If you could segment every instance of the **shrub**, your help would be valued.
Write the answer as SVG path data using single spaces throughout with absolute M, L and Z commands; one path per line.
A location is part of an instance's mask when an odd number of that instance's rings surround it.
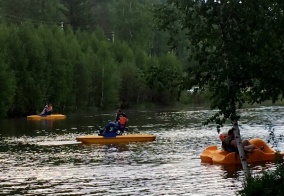
M 261 176 L 257 176 L 246 179 L 246 180 L 243 185 L 243 189 L 238 192 L 240 196 L 272 196 L 270 195 L 276 196 L 280 196 L 284 195 L 284 167 L 283 163 L 277 165 L 277 167 L 275 171 L 265 171 Z

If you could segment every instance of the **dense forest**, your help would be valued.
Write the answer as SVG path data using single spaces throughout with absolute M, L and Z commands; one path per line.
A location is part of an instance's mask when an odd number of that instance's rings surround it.
M 161 3 L 157 1 L 137 0 L 132 1 L 126 0 L 121 1 L 107 0 L 14 0 L 10 1 L 2 0 L 0 4 L 0 78 L 1 82 L 0 89 L 0 116 L 23 116 L 38 113 L 48 101 L 53 103 L 55 112 L 73 112 L 120 107 L 132 107 L 138 104 L 151 102 L 155 104 L 170 105 L 180 99 L 181 94 L 185 95 L 184 90 L 190 88 L 185 86 L 186 74 L 185 54 L 168 46 L 169 36 L 166 32 L 160 31 L 155 26 L 153 13 L 154 7 L 153 3 Z
M 140 104 L 148 104 L 171 105 L 177 102 L 188 103 L 193 99 L 186 91 L 194 85 L 199 86 L 200 91 L 206 92 L 200 100 L 210 100 L 211 107 L 219 109 L 224 118 L 215 117 L 221 121 L 226 119 L 245 103 L 261 103 L 267 100 L 277 101 L 283 99 L 284 92 L 283 65 L 284 35 L 281 30 L 284 25 L 283 13 L 284 5 L 283 0 L 231 1 L 197 0 L 181 1 L 175 0 L 33 0 L 0 0 L 0 116 L 22 116 L 38 113 L 48 101 L 53 103 L 55 112 L 74 112 L 122 107 L 133 107 Z
M 132 107 L 139 104 L 148 103 L 163 105 L 170 105 L 178 101 L 187 104 L 190 97 L 185 91 L 196 84 L 209 97 L 212 109 L 219 108 L 217 114 L 208 120 L 220 125 L 229 119 L 237 125 L 239 117 L 237 111 L 245 103 L 258 104 L 268 100 L 275 102 L 284 98 L 284 33 L 284 0 L 189 0 L 185 1 L 179 0 L 0 0 L 0 116 L 23 116 L 37 113 L 48 102 L 53 103 L 55 112 L 73 112 L 120 107 Z M 278 186 L 274 194 L 282 193 Z M 269 195 L 274 193 L 268 189 Z M 246 195 L 257 195 L 258 193 Z

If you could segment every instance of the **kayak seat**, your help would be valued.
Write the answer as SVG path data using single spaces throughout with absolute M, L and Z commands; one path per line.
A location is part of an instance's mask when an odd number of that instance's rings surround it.
M 117 133 L 115 132 L 104 132 L 104 129 L 100 129 L 98 132 L 98 136 L 102 136 L 108 138 L 112 137 L 116 137 Z
M 117 135 L 123 135 L 124 132 L 128 132 L 129 128 L 128 130 L 128 127 L 126 127 L 122 129 L 119 129 L 115 132 L 117 132 Z
M 98 125 L 96 125 L 98 129 L 98 136 L 105 136 L 105 134 L 107 134 L 114 135 L 112 134 L 119 135 L 123 135 L 123 133 L 128 132 L 129 128 L 128 130 L 128 127 L 126 127 L 122 129 L 116 129 L 114 128 L 109 131 L 110 132 L 105 132 L 104 129 L 105 128 L 103 128 Z

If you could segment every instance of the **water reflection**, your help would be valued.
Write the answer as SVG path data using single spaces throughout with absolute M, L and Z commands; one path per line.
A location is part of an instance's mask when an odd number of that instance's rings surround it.
M 242 171 L 242 166 L 239 164 L 233 164 L 231 165 L 220 165 L 220 167 L 224 172 L 224 176 L 227 178 L 238 178 L 240 171 Z
M 118 152 L 129 151 L 129 144 L 124 143 L 116 144 L 81 144 L 81 143 L 79 144 L 86 148 L 96 148 L 97 146 L 97 149 L 102 148 L 106 150 L 106 152 Z
M 77 116 L 67 116 L 67 119 L 49 122 L 34 122 L 23 119 L 6 120 L 1 124 L 0 153 L 0 185 L 2 194 L 7 195 L 115 195 L 233 195 L 241 188 L 243 176 L 241 165 L 217 165 L 201 163 L 199 156 L 203 149 L 209 145 L 220 145 L 215 125 L 203 126 L 202 122 L 208 118 L 214 111 L 200 109 L 192 111 L 151 111 L 147 112 L 127 111 L 130 122 L 130 131 L 148 133 L 157 135 L 157 140 L 153 142 L 112 145 L 84 145 L 75 141 L 76 136 L 81 135 L 96 133 L 96 124 L 104 124 L 114 116 L 107 114 L 89 114 Z M 283 139 L 284 123 L 282 117 L 284 113 L 284 107 L 268 107 L 268 108 L 243 109 L 243 117 L 240 122 L 242 138 L 250 138 L 257 137 L 269 142 L 269 146 L 284 152 L 284 143 Z M 275 163 L 258 163 L 249 165 L 253 175 L 258 175 L 263 171 L 275 169 Z M 221 129 L 226 130 L 231 126 L 227 124 Z M 269 122 L 273 126 L 270 130 L 268 126 Z

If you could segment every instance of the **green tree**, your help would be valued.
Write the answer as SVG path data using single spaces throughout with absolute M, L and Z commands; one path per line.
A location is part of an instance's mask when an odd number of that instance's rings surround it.
M 113 44 L 111 48 L 111 49 L 114 55 L 116 61 L 119 63 L 133 61 L 134 59 L 134 55 L 132 50 L 128 45 L 126 42 L 122 42 L 118 41 L 114 43 Z
M 32 112 L 33 114 L 40 105 L 41 108 L 45 99 L 44 95 L 46 88 L 44 89 L 46 76 L 45 75 L 46 59 L 45 54 L 46 54 L 41 40 L 37 33 L 37 29 L 33 28 L 33 27 L 29 22 L 22 27 L 19 35 L 21 40 L 24 45 L 25 52 L 27 63 L 26 69 L 27 73 L 27 77 L 23 79 L 25 84 L 17 84 L 25 89 L 24 96 L 27 98 L 28 104 L 26 107 L 29 113 Z
M 110 8 L 114 1 L 116 0 L 91 0 L 94 2 L 94 6 L 92 10 L 93 11 L 93 15 L 94 25 L 93 27 L 97 27 L 98 26 L 105 30 L 104 31 L 107 37 L 108 37 L 111 41 L 113 33 L 114 29 L 113 24 L 112 26 L 111 22 L 113 18 L 113 15 L 111 15 L 111 10 Z
M 86 30 L 91 30 L 95 25 L 94 26 L 93 10 L 94 4 L 95 2 L 91 0 L 61 0 L 62 6 L 60 10 L 64 15 L 66 19 L 65 23 L 66 23 L 72 27 L 72 29 L 77 30 L 77 29 Z
M 284 91 L 284 78 L 280 76 L 284 73 L 283 58 L 283 34 L 279 32 L 279 27 L 283 27 L 283 10 L 284 2 L 279 0 L 267 1 L 263 0 L 233 1 L 195 0 L 187 1 L 169 0 L 164 4 L 159 6 L 156 13 L 161 28 L 166 29 L 173 33 L 183 31 L 187 33 L 187 38 L 190 43 L 189 47 L 193 53 L 194 60 L 198 61 L 198 66 L 194 67 L 189 75 L 194 76 L 197 83 L 202 87 L 206 87 L 211 94 L 212 108 L 217 108 L 221 111 L 210 120 L 215 120 L 218 124 L 222 124 L 226 119 L 230 118 L 234 125 L 237 131 L 235 135 L 239 136 L 239 130 L 237 124 L 238 116 L 237 109 L 242 107 L 243 103 L 259 103 L 270 98 L 273 102 L 283 97 Z M 245 160 L 243 150 L 239 144 L 240 158 Z M 246 162 L 244 161 L 242 166 L 246 168 Z M 244 168 L 246 173 L 250 173 Z
M 146 70 L 145 69 L 146 64 L 149 59 L 149 58 L 145 50 L 143 50 L 140 48 L 135 48 L 134 51 L 135 63 L 138 68 L 142 70 Z
M 152 89 L 152 96 L 151 100 L 155 102 L 166 104 L 171 104 L 178 99 L 179 92 L 182 80 L 182 68 L 180 63 L 173 55 L 169 54 L 168 55 L 162 56 L 157 59 L 150 60 L 146 74 L 147 83 L 150 89 Z
M 16 85 L 14 72 L 12 71 L 8 65 L 4 60 L 6 56 L 5 55 L 1 53 L 0 56 L 0 82 L 1 80 L 0 87 L 0 117 L 6 116 L 6 115 L 8 111 L 11 107 L 13 102 L 15 93 Z
M 58 107 L 62 110 L 65 109 L 71 111 L 74 109 L 75 101 L 75 97 L 73 89 L 74 85 L 74 65 L 78 63 L 78 59 L 80 58 L 80 45 L 75 35 L 71 29 L 69 29 L 66 31 L 62 31 L 61 29 L 57 28 L 55 32 L 56 39 L 56 45 L 59 45 L 59 51 L 60 57 L 58 65 L 52 65 L 52 82 L 51 86 L 54 91 L 52 98 L 53 102 L 56 102 Z
M 43 69 L 45 61 L 43 47 L 40 40 L 34 33 L 34 29 L 30 23 L 25 23 L 19 28 L 11 28 L 11 32 L 8 37 L 6 42 L 7 46 L 7 61 L 10 65 L 10 67 L 14 70 L 16 78 L 16 93 L 14 101 L 13 113 L 20 115 L 30 113 L 34 113 L 36 110 L 35 106 L 42 101 L 42 90 L 41 85 L 43 82 Z
M 127 62 L 128 61 L 125 62 L 119 66 L 119 73 L 121 81 L 120 84 L 119 92 L 120 96 L 121 106 L 125 107 L 129 107 L 132 104 L 136 104 L 144 99 L 145 91 L 146 85 L 145 79 L 141 77 L 141 74 L 138 69 L 133 62 Z
M 91 81 L 89 103 L 94 106 L 100 108 L 107 108 L 117 106 L 119 95 L 118 97 L 119 82 L 120 84 L 119 76 L 117 73 L 117 65 L 115 62 L 114 57 L 110 49 L 112 43 L 107 40 L 102 29 L 98 28 L 95 33 L 92 34 L 89 39 L 90 46 L 90 50 L 94 53 L 93 58 L 93 62 L 90 67 Z
M 95 60 L 97 68 L 97 71 L 95 75 L 98 83 L 98 81 L 102 82 L 95 85 L 97 90 L 98 90 L 96 95 L 98 96 L 100 101 L 99 102 L 98 106 L 102 108 L 104 108 L 113 107 L 117 105 L 118 101 L 118 95 L 119 85 L 120 83 L 119 76 L 117 73 L 117 68 L 111 54 L 108 49 L 108 43 L 105 41 L 99 41 L 98 43 L 99 48 L 96 54 L 96 58 Z
M 151 96 L 149 96 L 151 90 L 147 84 L 147 79 L 146 81 L 147 73 L 147 66 L 151 58 L 147 55 L 146 51 L 139 48 L 135 48 L 134 52 L 136 69 L 138 69 L 134 72 L 136 72 L 137 76 L 136 78 L 138 87 L 137 90 L 138 90 L 137 94 L 137 98 L 136 103 L 144 102 L 145 101 L 149 101 Z
M 116 1 L 111 4 L 110 8 L 112 15 L 112 25 L 115 32 L 115 36 L 116 36 L 130 44 L 132 46 L 136 45 L 140 47 L 149 52 L 149 49 L 152 48 L 153 30 L 154 23 L 153 25 L 152 20 L 152 10 L 151 12 L 152 1 L 144 1 L 142 2 L 137 0 L 133 1 L 125 0 L 123 1 Z
M 11 29 L 7 28 L 7 24 L 0 24 L 0 76 L 0 82 L 1 80 L 0 87 L 0 105 L 1 109 L 0 112 L 0 117 L 3 117 L 7 115 L 8 111 L 12 106 L 13 100 L 14 100 L 16 85 L 16 81 L 15 74 L 11 67 L 9 63 L 9 56 L 7 53 L 7 39 L 10 33 L 11 33 Z
M 7 21 L 16 22 L 14 23 L 19 23 L 24 22 L 27 18 L 28 20 L 27 11 L 27 5 L 29 5 L 30 1 L 31 0 L 14 0 L 8 1 L 2 0 L 1 2 L 0 0 L 1 12 L 1 16 Z
M 91 83 L 89 70 L 88 68 L 89 58 L 88 54 L 86 55 L 81 54 L 84 56 L 80 58 L 75 65 L 74 70 L 74 90 L 75 102 L 76 108 L 82 110 L 87 108 L 89 94 L 90 88 L 90 81 Z M 82 59 L 81 61 L 80 63 L 80 59 Z
M 59 8 L 63 6 L 60 4 L 60 0 L 51 0 L 47 1 L 43 0 L 11 0 L 7 1 L 3 0 L 0 3 L 1 12 L 0 14 L 4 19 L 4 20 L 8 21 L 12 23 L 20 24 L 23 22 L 29 21 L 36 25 L 44 24 L 49 25 L 53 25 L 57 24 L 59 26 L 64 19 L 63 15 L 60 11 Z

